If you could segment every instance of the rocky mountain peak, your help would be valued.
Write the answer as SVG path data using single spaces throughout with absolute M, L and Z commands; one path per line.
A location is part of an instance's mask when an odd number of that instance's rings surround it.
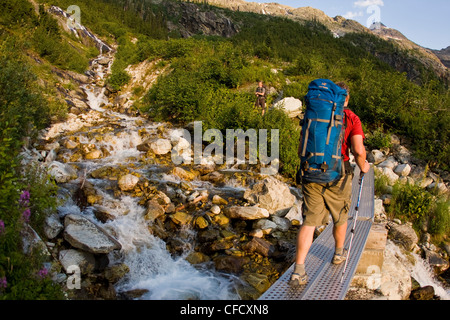
M 200 33 L 204 35 L 214 36 L 230 37 L 234 35 L 238 32 L 237 26 L 227 17 L 222 13 L 210 10 L 199 10 L 197 4 L 185 2 L 167 2 L 168 11 L 178 13 L 178 23 L 176 24 L 169 21 L 168 24 L 169 31 L 178 31 L 183 38 L 187 38 Z
M 439 50 L 432 50 L 434 54 L 438 57 L 447 68 L 450 68 L 450 46 L 447 47 L 447 48 Z

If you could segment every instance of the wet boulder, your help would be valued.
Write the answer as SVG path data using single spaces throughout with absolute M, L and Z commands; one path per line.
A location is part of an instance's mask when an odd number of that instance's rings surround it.
M 275 247 L 271 243 L 264 239 L 255 237 L 250 241 L 243 246 L 244 250 L 251 253 L 255 252 L 263 256 L 268 257 L 272 256 L 275 251 Z
M 144 219 L 145 217 L 145 220 L 153 221 L 159 217 L 165 214 L 165 210 L 163 206 L 158 203 L 159 202 L 155 200 L 151 200 L 147 202 L 147 209 Z
M 150 143 L 150 147 L 155 154 L 159 155 L 163 155 L 168 153 L 171 151 L 172 147 L 170 140 L 166 139 L 156 139 Z
M 244 266 L 250 262 L 250 260 L 248 257 L 232 256 L 217 256 L 217 257 L 213 259 L 215 266 L 216 270 L 217 270 L 222 272 L 240 274 L 239 273 L 243 272 L 244 268 Z
M 69 249 L 67 250 L 61 250 L 59 253 L 59 261 L 66 272 L 67 272 L 74 266 L 78 267 L 83 274 L 85 274 L 93 271 L 95 267 L 95 259 L 94 254 L 74 249 Z
M 65 227 L 64 232 L 64 239 L 70 243 L 74 247 L 90 253 L 97 254 L 108 253 L 112 251 L 121 249 L 121 244 L 104 230 L 104 229 L 98 226 L 83 216 L 74 214 L 65 215 L 64 223 Z
M 53 214 L 46 217 L 46 218 L 44 222 L 44 233 L 49 240 L 54 239 L 64 228 L 63 224 L 61 223 L 59 218 L 57 214 Z
M 245 207 L 239 206 L 232 206 L 234 207 L 227 208 L 225 211 L 226 215 L 230 218 L 234 219 L 251 220 L 255 220 L 264 218 L 268 218 L 270 216 L 269 211 L 263 208 L 256 206 Z
M 57 161 L 52 161 L 48 167 L 48 171 L 51 177 L 53 177 L 57 183 L 65 183 L 75 179 L 77 179 L 78 176 L 76 171 L 71 165 L 62 163 Z
M 139 181 L 139 178 L 136 176 L 131 174 L 127 174 L 119 178 L 118 184 L 119 188 L 123 191 L 129 191 L 133 190 Z
M 287 212 L 291 209 L 295 202 L 296 198 L 291 192 L 287 184 L 271 176 L 263 180 L 256 183 L 249 189 L 246 190 L 243 197 L 251 204 L 257 205 L 261 208 L 266 209 L 271 214 L 275 214 L 279 215 Z
M 406 224 L 401 225 L 393 222 L 388 224 L 389 228 L 390 228 L 389 233 L 389 237 L 397 242 L 402 244 L 405 249 L 411 252 L 416 245 L 417 245 L 418 241 L 418 237 L 415 231 L 410 225 Z

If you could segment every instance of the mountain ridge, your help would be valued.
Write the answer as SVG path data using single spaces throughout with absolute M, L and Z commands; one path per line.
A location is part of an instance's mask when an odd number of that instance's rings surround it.
M 446 47 L 448 48 L 444 48 L 440 50 L 432 50 L 434 54 L 438 57 L 447 68 L 450 68 L 450 46 Z
M 196 0 L 192 1 L 186 0 L 181 0 L 185 2 L 190 2 L 208 4 L 236 11 L 240 11 L 251 12 L 266 15 L 283 17 L 300 22 L 311 20 L 317 21 L 323 24 L 337 37 L 343 36 L 348 33 L 353 32 L 358 32 L 374 34 L 382 39 L 394 44 L 401 50 L 407 50 L 409 56 L 413 59 L 417 59 L 427 67 L 431 68 L 440 78 L 450 82 L 449 57 L 436 50 L 429 49 L 421 46 L 410 40 L 399 31 L 388 27 L 383 24 L 379 27 L 373 28 L 367 28 L 356 21 L 339 16 L 333 18 L 327 15 L 321 10 L 310 7 L 303 7 L 295 8 L 274 2 L 270 3 L 266 3 L 248 2 L 244 0 Z M 398 70 L 403 72 L 405 70 Z

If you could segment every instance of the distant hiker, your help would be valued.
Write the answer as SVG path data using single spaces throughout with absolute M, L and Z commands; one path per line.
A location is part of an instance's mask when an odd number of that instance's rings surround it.
M 266 95 L 267 89 L 264 87 L 263 82 L 260 81 L 257 88 L 255 93 L 256 95 L 256 99 L 255 106 L 257 107 L 261 107 L 262 109 L 262 116 L 264 116 L 266 107 Z
M 335 84 L 329 80 L 319 79 L 311 83 L 306 97 L 307 107 L 299 148 L 299 155 L 302 160 L 301 172 L 303 197 L 303 213 L 304 221 L 297 238 L 297 247 L 295 268 L 290 281 L 291 285 L 304 285 L 309 280 L 305 270 L 305 259 L 312 244 L 315 228 L 327 224 L 330 213 L 334 224 L 333 234 L 335 241 L 335 251 L 332 264 L 340 264 L 346 260 L 344 245 L 346 235 L 348 215 L 351 201 L 353 170 L 350 164 L 349 149 L 355 157 L 356 163 L 364 174 L 370 170 L 370 166 L 366 159 L 366 153 L 364 145 L 364 134 L 359 117 L 348 108 L 350 95 L 348 86 L 344 83 Z

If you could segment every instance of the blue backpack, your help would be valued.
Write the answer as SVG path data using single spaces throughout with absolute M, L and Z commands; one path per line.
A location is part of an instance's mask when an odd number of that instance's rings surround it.
M 318 79 L 310 83 L 306 97 L 306 111 L 302 131 L 301 166 L 301 173 L 303 182 L 326 183 L 333 182 L 340 179 L 343 173 L 342 157 L 341 150 L 345 130 L 344 125 L 344 105 L 347 94 L 346 90 L 341 88 L 331 81 L 326 79 Z

